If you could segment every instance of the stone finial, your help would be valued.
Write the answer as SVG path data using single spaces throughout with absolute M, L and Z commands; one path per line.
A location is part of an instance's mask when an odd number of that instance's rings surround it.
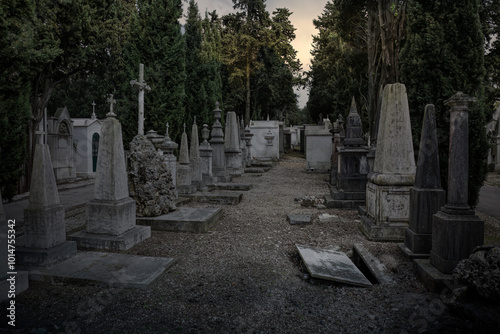
M 356 105 L 354 97 L 353 97 L 349 115 L 348 114 L 347 121 L 346 132 L 346 136 L 344 140 L 344 146 L 360 146 L 364 144 L 364 142 L 362 130 L 361 119 L 357 111 Z
M 178 144 L 172 141 L 170 137 L 169 136 L 169 124 L 167 121 L 166 127 L 166 131 L 163 142 L 162 143 L 160 146 L 160 148 L 164 153 L 165 154 L 173 154 L 173 152 L 178 146 Z
M 203 143 L 208 143 L 209 135 L 210 135 L 210 131 L 207 124 L 203 124 L 203 129 L 201 131 L 202 135 Z
M 94 100 L 91 105 L 93 106 L 93 111 L 91 116 L 91 120 L 92 118 L 93 120 L 97 118 L 95 112 L 95 108 L 96 104 Z
M 441 187 L 440 168 L 438 146 L 436 121 L 435 118 L 435 108 L 433 104 L 429 104 L 425 108 L 424 116 L 421 134 L 417 165 L 415 182 L 414 186 L 419 188 L 440 189 Z

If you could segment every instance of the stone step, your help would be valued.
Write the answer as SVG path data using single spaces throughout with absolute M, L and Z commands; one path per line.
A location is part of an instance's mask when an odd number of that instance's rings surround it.
M 193 201 L 201 203 L 206 203 L 224 205 L 236 205 L 240 203 L 243 197 L 243 193 L 233 192 L 221 192 L 216 191 L 212 192 L 198 193 L 184 196 L 191 198 Z
M 223 212 L 221 208 L 193 208 L 181 207 L 174 211 L 158 217 L 137 217 L 136 222 L 140 225 L 146 225 L 151 227 L 151 229 L 156 230 L 179 232 L 204 233 L 209 232 L 213 229 L 216 223 L 222 218 Z
M 32 280 L 48 282 L 54 284 L 62 283 L 93 284 L 97 283 L 104 284 L 109 287 L 118 288 L 135 288 L 145 290 L 168 269 L 177 261 L 171 258 L 157 257 L 149 257 L 125 254 L 94 252 L 79 252 L 71 258 L 52 266 L 43 268 L 34 268 L 29 271 L 29 278 Z
M 211 190 L 215 189 L 218 190 L 231 190 L 244 191 L 248 191 L 252 188 L 252 184 L 244 183 L 219 183 L 209 186 L 210 191 Z

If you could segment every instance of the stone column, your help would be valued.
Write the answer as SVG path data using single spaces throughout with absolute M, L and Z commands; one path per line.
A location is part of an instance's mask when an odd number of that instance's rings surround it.
M 192 127 L 191 137 L 190 156 L 191 180 L 193 185 L 199 189 L 201 189 L 203 186 L 201 167 L 200 148 L 199 144 L 198 129 L 196 122 L 196 117 L 195 115 L 194 120 Z
M 208 141 L 210 131 L 208 129 L 208 125 L 204 123 L 202 131 L 202 137 L 203 141 L 200 147 L 201 167 L 202 177 L 204 184 L 213 184 L 214 182 L 212 168 L 212 159 L 213 149 Z
M 405 232 L 405 240 L 404 244 L 399 244 L 401 248 L 408 257 L 413 258 L 429 258 L 432 242 L 432 224 L 433 216 L 446 202 L 445 191 L 441 188 L 440 167 L 434 105 L 430 104 L 425 107 L 425 111 L 422 128 L 419 149 L 416 173 L 415 183 L 410 189 L 410 207 L 409 226 Z
M 500 171 L 500 118 L 497 122 L 497 127 L 496 146 L 496 157 L 494 170 L 496 171 Z
M 450 148 L 448 166 L 448 184 L 447 203 L 439 212 L 434 215 L 432 229 L 432 246 L 430 261 L 437 269 L 446 274 L 451 274 L 459 261 L 468 257 L 476 246 L 482 245 L 484 240 L 484 222 L 478 218 L 468 204 L 468 105 L 475 100 L 459 91 L 444 103 L 450 107 Z
M 242 162 L 241 155 L 242 153 L 239 147 L 239 142 L 240 140 L 238 132 L 238 126 L 235 112 L 231 111 L 227 113 L 226 121 L 225 138 L 225 149 L 226 169 L 229 174 L 233 176 L 240 176 L 243 172 Z
M 369 150 L 364 144 L 361 120 L 357 110 L 354 98 L 353 97 L 350 112 L 347 118 L 346 134 L 342 145 L 337 146 L 337 155 L 338 153 L 336 183 L 331 189 L 330 193 L 333 200 L 331 206 L 337 208 L 356 208 L 365 203 L 367 175 L 369 171 L 369 167 L 367 157 Z
M 216 109 L 214 111 L 214 115 L 215 121 L 212 128 L 210 143 L 213 149 L 213 173 L 217 180 L 221 182 L 230 182 L 231 178 L 226 170 L 224 135 L 220 121 L 221 117 L 221 111 L 219 108 L 219 104 L 217 101 L 216 105 Z
M 408 227 L 409 215 L 409 197 L 410 187 L 414 184 L 416 170 L 412 140 L 410 119 L 406 89 L 402 83 L 385 85 L 377 139 L 377 150 L 375 158 L 373 171 L 369 173 L 366 189 L 366 208 L 360 206 L 361 220 L 361 229 L 370 240 L 383 241 L 404 241 L 405 227 Z
M 249 126 L 247 124 L 247 127 L 245 129 L 245 141 L 247 149 L 247 154 L 246 165 L 247 167 L 251 167 L 253 162 L 253 159 L 251 151 L 252 144 L 251 142 L 253 135 L 250 130 Z
M 151 232 L 149 226 L 136 226 L 136 203 L 129 195 L 128 182 L 123 145 L 121 125 L 112 109 L 114 102 L 112 95 L 109 101 L 111 106 L 111 110 L 102 124 L 94 189 L 94 199 L 88 203 L 86 212 L 87 216 L 86 233 L 82 231 L 71 235 L 71 239 L 77 241 L 79 247 L 89 248 L 126 250 L 138 243 L 150 237 Z
M 25 228 L 25 246 L 16 248 L 16 264 L 21 264 L 27 266 L 44 266 L 56 263 L 75 255 L 77 250 L 76 242 L 66 241 L 65 214 L 65 209 L 60 203 L 59 197 L 50 155 L 49 146 L 46 144 L 36 144 L 34 154 L 33 167 L 29 200 L 29 206 L 24 210 Z
M 172 177 L 172 181 L 175 187 L 177 184 L 177 159 L 174 154 L 175 149 L 177 149 L 178 145 L 177 143 L 173 142 L 169 136 L 169 123 L 167 123 L 165 136 L 163 142 L 160 146 L 160 148 L 163 152 L 167 168 L 171 173 Z M 176 198 L 178 197 L 178 193 L 177 188 L 175 190 Z
M 341 129 L 340 128 L 340 120 L 339 118 L 334 122 L 333 127 L 330 131 L 332 134 L 332 152 L 330 168 L 330 185 L 335 186 L 337 181 L 338 167 L 338 153 L 337 148 L 341 145 L 340 136 Z
M 188 143 L 187 134 L 185 130 L 186 126 L 184 123 L 184 132 L 182 133 L 179 157 L 179 164 L 177 167 L 177 189 L 179 194 L 191 194 L 195 191 L 192 186 L 191 173 L 191 169 L 190 165 Z
M 242 169 L 244 173 L 244 169 L 247 165 L 247 157 L 248 157 L 246 144 L 245 139 L 245 133 L 244 122 L 242 118 L 239 123 L 238 121 L 239 126 L 238 130 L 239 134 L 240 141 L 239 141 L 242 154 L 242 160 L 241 158 L 242 164 Z
M 138 116 L 138 135 L 144 135 L 144 94 L 145 90 L 151 90 L 144 80 L 144 65 L 140 63 L 139 74 L 139 80 L 131 80 L 130 82 L 131 86 L 136 88 L 139 90 L 138 97 L 138 107 L 139 111 Z

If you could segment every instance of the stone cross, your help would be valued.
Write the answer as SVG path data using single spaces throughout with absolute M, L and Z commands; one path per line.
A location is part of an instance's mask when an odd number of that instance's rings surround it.
M 113 112 L 114 106 L 116 104 L 116 100 L 113 98 L 113 94 L 109 94 L 107 101 L 110 105 L 110 112 L 105 115 L 108 117 L 114 117 L 117 115 Z
M 144 135 L 144 91 L 146 90 L 150 91 L 150 87 L 146 83 L 144 80 L 144 65 L 140 63 L 139 74 L 139 80 L 131 80 L 130 83 L 132 87 L 136 87 L 139 91 L 138 96 L 139 107 L 138 124 L 138 135 Z
M 91 105 L 93 106 L 93 112 L 91 118 L 92 119 L 96 119 L 95 108 L 96 104 L 94 100 Z

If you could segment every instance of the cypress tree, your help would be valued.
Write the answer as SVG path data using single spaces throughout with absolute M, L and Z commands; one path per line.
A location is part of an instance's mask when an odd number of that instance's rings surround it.
M 161 133 L 168 121 L 170 125 L 170 137 L 175 141 L 179 141 L 185 120 L 185 83 L 186 79 L 185 56 L 185 41 L 182 35 L 179 20 L 182 15 L 182 0 L 142 0 L 137 2 L 137 11 L 133 19 L 130 39 L 125 51 L 126 71 L 128 78 L 122 87 L 123 95 L 123 100 L 117 108 L 119 112 L 118 116 L 122 122 L 124 133 L 124 142 L 128 143 L 137 134 L 138 110 L 137 93 L 128 82 L 132 79 L 138 79 L 140 62 L 144 64 L 144 79 L 151 88 L 145 95 L 145 132 L 154 129 Z
M 479 1 L 461 0 L 410 0 L 408 4 L 407 39 L 400 57 L 401 77 L 407 88 L 412 121 L 413 138 L 417 153 L 421 123 L 425 105 L 432 102 L 435 106 L 438 130 L 442 181 L 443 187 L 447 188 L 447 181 L 449 130 L 449 111 L 442 103 L 459 90 L 478 99 L 471 109 L 469 115 L 469 205 L 475 206 L 479 196 L 479 191 L 484 181 L 487 171 L 485 162 L 488 146 L 484 129 L 486 110 L 483 82 L 485 76 L 483 37 L 479 16 Z

